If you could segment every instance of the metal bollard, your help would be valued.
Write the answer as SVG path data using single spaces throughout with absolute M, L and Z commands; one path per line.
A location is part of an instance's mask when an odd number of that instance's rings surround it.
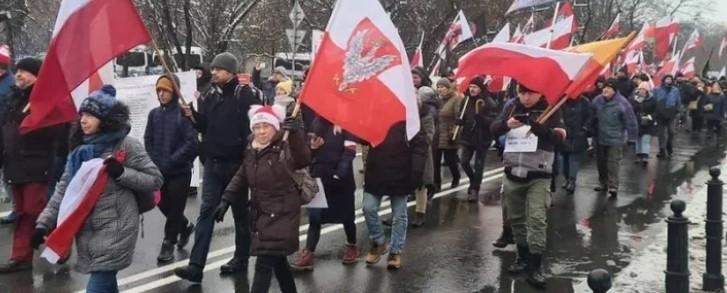
M 703 274 L 703 290 L 708 291 L 716 291 L 724 288 L 724 277 L 721 270 L 722 256 L 721 246 L 723 225 L 722 216 L 722 209 L 723 183 L 719 178 L 721 172 L 719 168 L 711 168 L 710 173 L 712 179 L 707 182 L 708 187 L 707 202 L 706 235 L 707 242 L 706 249 L 706 273 Z
M 688 219 L 682 215 L 686 207 L 686 203 L 681 200 L 673 200 L 670 206 L 674 214 L 667 219 L 668 227 L 667 260 L 667 267 L 665 273 L 665 279 L 666 293 L 689 293 L 689 287 L 688 250 Z
M 605 293 L 612 288 L 612 278 L 610 274 L 607 270 L 603 269 L 596 269 L 591 271 L 588 276 L 587 283 L 590 289 L 595 293 Z

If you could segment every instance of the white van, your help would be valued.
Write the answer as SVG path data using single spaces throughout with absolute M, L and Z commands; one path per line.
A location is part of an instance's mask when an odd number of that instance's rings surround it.
M 295 71 L 293 71 L 293 52 L 284 52 L 275 54 L 274 63 L 273 69 L 280 66 L 285 67 L 288 71 L 294 75 L 296 80 L 302 80 L 304 71 L 310 66 L 311 62 L 311 53 L 295 53 Z

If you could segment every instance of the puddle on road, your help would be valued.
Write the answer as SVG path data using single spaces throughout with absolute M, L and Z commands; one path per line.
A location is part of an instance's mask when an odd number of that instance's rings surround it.
M 725 148 L 721 146 L 708 146 L 689 156 L 683 154 L 669 161 L 652 160 L 646 169 L 633 177 L 628 177 L 622 172 L 624 190 L 620 191 L 618 201 L 608 201 L 603 194 L 594 201 L 590 211 L 586 211 L 586 216 L 579 219 L 578 215 L 585 213 L 572 208 L 581 200 L 561 194 L 554 195 L 554 205 L 550 214 L 548 263 L 552 278 L 566 278 L 578 283 L 582 282 L 590 271 L 597 268 L 605 268 L 613 275 L 628 265 L 632 258 L 653 241 L 656 235 L 666 229 L 664 218 L 671 214 L 669 207 L 670 202 L 675 199 L 682 199 L 689 204 L 706 204 L 690 202 L 696 192 L 706 192 L 706 182 L 709 178 L 708 171 L 710 167 L 719 166 L 725 155 Z M 654 268 L 655 273 L 660 273 L 666 268 Z M 565 285 L 561 290 L 572 290 L 570 285 Z M 631 163 L 625 155 L 622 164 Z M 687 217 L 690 209 L 686 210 Z

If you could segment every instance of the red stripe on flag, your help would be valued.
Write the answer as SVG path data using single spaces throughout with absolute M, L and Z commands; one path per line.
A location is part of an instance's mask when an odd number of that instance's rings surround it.
M 24 133 L 41 128 L 72 121 L 77 118 L 76 109 L 72 101 L 71 92 L 86 80 L 93 73 L 116 56 L 140 44 L 150 40 L 150 36 L 135 7 L 131 0 L 92 0 L 71 14 L 50 43 L 47 54 L 30 98 L 31 112 L 22 122 L 20 130 Z
M 465 82 L 469 82 L 469 79 L 481 75 L 492 75 L 509 76 L 531 89 L 535 90 L 544 94 L 550 104 L 558 101 L 561 95 L 571 81 L 566 73 L 562 69 L 559 63 L 553 59 L 548 57 L 535 57 L 514 51 L 497 48 L 481 48 L 472 52 L 461 59 L 459 65 L 457 73 L 457 77 L 465 77 Z M 482 64 L 487 64 L 487 66 L 482 66 Z
M 106 167 L 102 167 L 99 171 L 98 177 L 89 190 L 79 205 L 72 214 L 48 236 L 46 243 L 46 247 L 58 255 L 62 259 L 68 257 L 72 247 L 73 239 L 93 210 L 97 202 L 106 186 L 108 179 Z

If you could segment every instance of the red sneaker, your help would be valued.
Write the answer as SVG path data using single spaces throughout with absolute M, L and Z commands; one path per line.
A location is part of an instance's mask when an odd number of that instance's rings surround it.
M 314 256 L 313 252 L 307 249 L 302 249 L 304 250 L 299 251 L 296 260 L 291 264 L 291 268 L 296 271 L 312 271 L 314 264 Z
M 344 250 L 343 259 L 343 264 L 353 264 L 357 262 L 358 261 L 358 257 L 359 255 L 357 245 L 353 244 L 346 243 Z

